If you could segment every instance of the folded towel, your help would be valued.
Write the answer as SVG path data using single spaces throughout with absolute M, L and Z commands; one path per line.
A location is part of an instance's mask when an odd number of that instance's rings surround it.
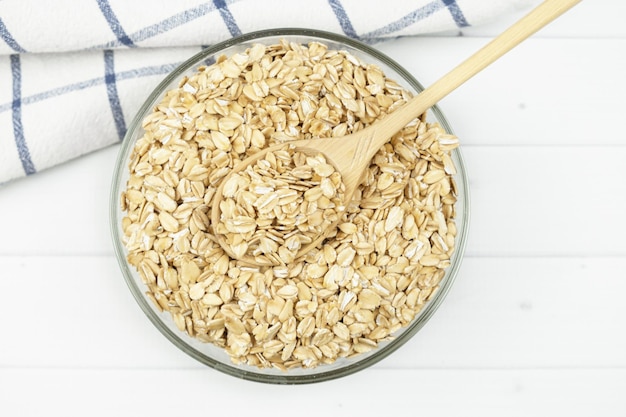
M 50 2 L 31 0 L 0 0 L 0 183 L 37 172 L 87 153 L 118 142 L 123 138 L 129 121 L 152 89 L 177 65 L 206 46 L 240 34 L 262 29 L 285 27 L 305 27 L 339 33 L 370 43 L 390 38 L 448 31 L 486 22 L 497 16 L 527 7 L 534 0 L 510 0 L 506 2 L 483 0 L 399 0 L 389 3 L 378 0 L 212 0 L 133 0 L 57 0 Z

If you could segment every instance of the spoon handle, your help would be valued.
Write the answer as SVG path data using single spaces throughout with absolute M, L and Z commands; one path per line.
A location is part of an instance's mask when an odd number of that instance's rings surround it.
M 388 117 L 378 122 L 378 132 L 395 132 L 399 130 L 417 116 L 423 113 L 465 82 L 542 28 L 583 0 L 546 0 L 482 48 L 409 101 L 407 105 L 402 107 Z

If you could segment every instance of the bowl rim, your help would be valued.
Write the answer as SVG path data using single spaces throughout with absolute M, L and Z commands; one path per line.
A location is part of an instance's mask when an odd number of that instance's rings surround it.
M 182 337 L 162 322 L 142 290 L 133 278 L 134 272 L 126 260 L 126 251 L 122 241 L 120 209 L 120 194 L 122 178 L 127 166 L 130 149 L 134 144 L 133 137 L 137 129 L 141 129 L 142 120 L 169 86 L 186 72 L 216 53 L 242 43 L 273 37 L 298 37 L 315 38 L 310 40 L 328 41 L 346 45 L 379 60 L 396 72 L 403 80 L 419 93 L 424 88 L 411 73 L 385 54 L 361 41 L 331 32 L 304 28 L 276 28 L 251 32 L 225 40 L 210 46 L 195 54 L 180 64 L 166 76 L 152 91 L 135 114 L 122 141 L 115 163 L 110 193 L 109 220 L 115 255 L 127 285 L 140 308 L 156 328 L 172 343 L 188 355 L 205 365 L 229 375 L 246 380 L 275 384 L 305 384 L 326 381 L 346 376 L 369 367 L 385 358 L 401 347 L 417 333 L 429 320 L 442 303 L 456 279 L 463 260 L 468 235 L 470 214 L 469 182 L 463 157 L 459 148 L 452 151 L 458 173 L 455 177 L 457 184 L 461 180 L 457 203 L 461 200 L 463 211 L 456 213 L 457 234 L 454 253 L 435 297 L 427 302 L 410 324 L 396 337 L 383 347 L 378 347 L 376 353 L 355 361 L 340 368 L 308 374 L 291 375 L 288 371 L 281 374 L 266 374 L 251 365 L 243 368 L 233 363 L 228 364 L 203 354 L 184 341 Z M 449 133 L 453 132 L 447 120 L 437 105 L 430 108 L 440 125 Z

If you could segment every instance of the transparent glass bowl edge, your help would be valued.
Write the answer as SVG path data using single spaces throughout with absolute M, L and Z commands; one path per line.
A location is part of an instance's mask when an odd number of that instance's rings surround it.
M 454 178 L 457 185 L 458 199 L 455 207 L 456 213 L 457 234 L 454 254 L 437 293 L 418 314 L 411 324 L 400 331 L 393 341 L 383 343 L 373 351 L 350 359 L 341 359 L 331 365 L 322 365 L 312 369 L 296 369 L 285 372 L 273 369 L 260 369 L 247 365 L 237 365 L 231 362 L 229 357 L 223 349 L 200 341 L 180 332 L 167 312 L 159 312 L 143 293 L 146 289 L 137 272 L 126 261 L 127 252 L 122 242 L 121 221 L 124 215 L 120 205 L 120 195 L 128 178 L 127 166 L 134 143 L 142 135 L 141 122 L 145 116 L 163 96 L 164 92 L 176 85 L 183 76 L 191 72 L 215 55 L 237 53 L 257 42 L 269 44 L 286 37 L 294 41 L 321 41 L 336 49 L 347 49 L 365 62 L 379 64 L 384 73 L 415 93 L 423 90 L 423 86 L 409 73 L 392 59 L 374 48 L 355 40 L 336 34 L 310 29 L 285 28 L 259 31 L 236 37 L 212 46 L 191 57 L 166 77 L 148 97 L 130 124 L 117 157 L 110 195 L 110 223 L 114 249 L 121 271 L 132 294 L 142 310 L 163 335 L 184 352 L 202 363 L 227 374 L 248 380 L 277 384 L 299 384 L 325 381 L 348 375 L 377 363 L 399 348 L 422 328 L 442 303 L 458 274 L 465 249 L 469 224 L 469 185 L 464 162 L 459 148 L 451 153 L 458 172 Z M 433 117 L 447 132 L 454 133 L 438 106 L 429 109 L 429 121 Z

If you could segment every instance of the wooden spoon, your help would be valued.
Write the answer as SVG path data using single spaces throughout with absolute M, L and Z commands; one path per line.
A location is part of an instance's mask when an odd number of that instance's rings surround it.
M 342 137 L 322 139 L 311 139 L 288 142 L 295 150 L 309 154 L 323 154 L 328 162 L 332 164 L 341 175 L 345 189 L 344 200 L 346 204 L 350 201 L 373 157 L 379 149 L 389 141 L 391 137 L 414 119 L 422 114 L 451 92 L 530 36 L 581 1 L 582 0 L 546 0 L 481 49 L 413 98 L 403 106 L 381 120 L 358 132 Z M 218 224 L 221 217 L 220 204 L 224 197 L 223 186 L 232 175 L 246 169 L 249 165 L 254 164 L 268 153 L 285 148 L 286 144 L 282 143 L 262 150 L 242 161 L 222 180 L 213 199 L 211 218 L 212 224 Z M 309 244 L 299 250 L 298 256 L 302 256 L 319 244 L 336 225 L 336 223 Z M 233 258 L 237 258 L 231 249 L 223 235 L 216 234 L 217 240 L 226 252 Z M 254 265 L 265 265 L 251 256 L 244 256 L 239 259 Z

